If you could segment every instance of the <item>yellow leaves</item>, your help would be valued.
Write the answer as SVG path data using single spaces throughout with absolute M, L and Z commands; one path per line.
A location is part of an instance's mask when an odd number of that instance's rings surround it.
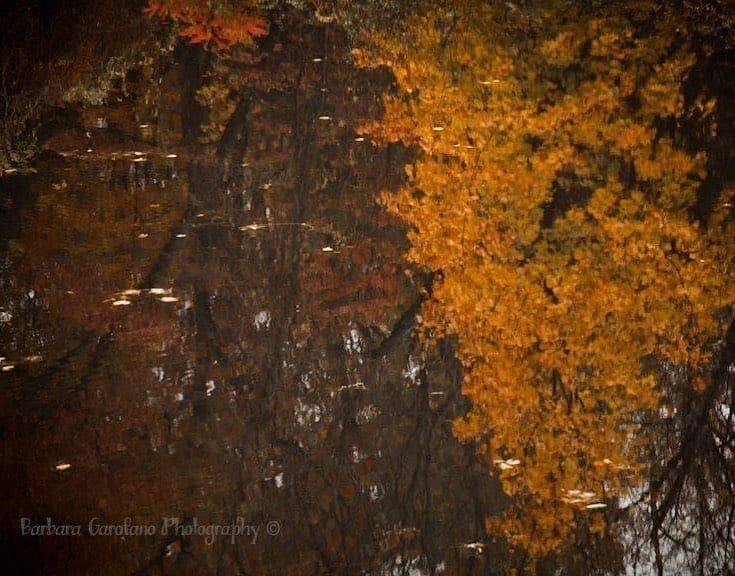
M 606 217 L 611 209 L 615 207 L 621 194 L 620 184 L 616 182 L 606 187 L 595 190 L 590 199 L 587 206 L 587 211 L 599 221 Z
M 666 60 L 662 63 L 654 65 L 654 70 L 641 92 L 642 108 L 644 113 L 662 117 L 680 115 L 683 111 L 683 97 L 681 93 L 681 84 L 686 74 L 693 64 L 695 57 L 693 53 L 684 52 Z
M 655 136 L 655 131 L 652 126 L 625 122 L 613 140 L 614 149 L 620 153 L 631 153 L 643 149 L 649 150 Z
M 639 473 L 632 461 L 638 439 L 631 415 L 657 409 L 658 399 L 652 375 L 643 373 L 641 359 L 647 356 L 678 363 L 699 374 L 707 359 L 705 347 L 719 331 L 713 312 L 735 300 L 731 246 L 733 227 L 725 216 L 712 218 L 714 229 L 702 230 L 688 217 L 705 164 L 705 157 L 686 153 L 667 138 L 656 138 L 656 119 L 681 112 L 681 83 L 692 61 L 688 53 L 670 51 L 666 38 L 654 36 L 633 37 L 627 22 L 616 18 L 596 19 L 581 27 L 550 24 L 539 32 L 539 49 L 516 45 L 503 34 L 486 3 L 470 0 L 457 7 L 458 25 L 444 47 L 436 29 L 432 13 L 415 17 L 426 29 L 408 27 L 413 41 L 373 38 L 383 62 L 392 62 L 401 88 L 413 91 L 411 98 L 385 98 L 385 120 L 366 129 L 373 136 L 420 143 L 424 152 L 408 171 L 409 185 L 383 197 L 384 205 L 411 226 L 409 259 L 421 266 L 444 273 L 423 313 L 425 333 L 458 335 L 458 355 L 466 371 L 463 390 L 474 406 L 465 419 L 455 423 L 455 433 L 463 440 L 483 438 L 491 431 L 490 459 L 518 458 L 524 463 L 503 475 L 503 487 L 529 506 L 523 516 L 513 507 L 504 518 L 487 524 L 533 552 L 553 551 L 572 532 L 575 515 L 561 499 L 560 487 L 604 487 L 609 495 L 622 495 Z M 560 78 L 559 66 L 578 69 L 574 79 Z M 717 200 L 724 208 L 735 200 L 735 188 Z M 604 461 L 629 463 L 623 468 L 590 464 Z M 552 222 L 545 218 L 551 207 L 557 212 Z M 579 48 L 588 42 L 589 54 Z
M 550 65 L 563 67 L 573 63 L 578 56 L 578 52 L 583 40 L 584 36 L 573 31 L 563 31 L 553 38 L 542 43 L 540 50 L 541 55 L 546 59 Z
M 595 57 L 607 58 L 614 54 L 619 50 L 621 42 L 621 36 L 617 31 L 611 30 L 606 26 L 604 22 L 598 20 L 591 23 L 591 27 L 594 33 L 600 31 L 599 35 L 595 34 L 591 42 L 590 49 L 590 54 Z
M 676 149 L 669 138 L 662 138 L 657 143 L 654 149 L 652 146 L 644 150 L 639 150 L 633 153 L 634 164 L 640 179 L 651 180 L 662 179 L 666 176 L 675 178 L 690 175 L 703 175 L 703 156 L 690 156 L 683 151 Z M 674 181 L 668 184 L 676 184 Z

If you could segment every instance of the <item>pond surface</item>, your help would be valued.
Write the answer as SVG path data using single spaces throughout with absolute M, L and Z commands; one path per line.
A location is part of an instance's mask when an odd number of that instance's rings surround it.
M 409 153 L 401 147 L 378 148 L 359 136 L 357 127 L 380 116 L 380 95 L 390 82 L 384 71 L 356 71 L 341 37 L 321 27 L 271 47 L 268 58 L 252 66 L 250 88 L 239 95 L 216 143 L 208 148 L 195 143 L 202 115 L 194 99 L 202 55 L 191 48 L 167 52 L 131 73 L 106 104 L 56 116 L 44 129 L 42 148 L 30 173 L 9 175 L 0 180 L 0 401 L 4 499 L 2 522 L 15 574 L 499 574 L 526 567 L 527 561 L 487 535 L 485 521 L 508 502 L 483 455 L 453 437 L 453 422 L 468 409 L 460 391 L 461 371 L 451 339 L 426 347 L 413 330 L 430 279 L 404 262 L 406 228 L 378 204 L 379 192 L 400 185 Z M 690 416 L 673 421 L 659 467 L 670 465 L 681 492 L 714 425 L 730 426 L 731 372 L 724 368 L 722 387 L 695 403 Z M 634 529 L 619 544 L 601 540 L 540 565 L 540 572 L 577 573 L 654 570 L 649 560 L 637 556 Z M 721 565 L 732 565 L 729 527 L 709 515 L 700 546 L 724 555 Z M 703 475 L 697 494 L 726 508 L 732 499 Z M 80 535 L 23 535 L 23 530 L 59 530 L 80 525 Z M 621 514 L 612 520 L 639 522 L 636 529 L 649 530 L 647 520 Z
M 483 572 L 487 559 L 467 544 L 485 541 L 484 520 L 501 495 L 475 451 L 452 438 L 452 420 L 462 412 L 458 366 L 449 346 L 427 355 L 410 330 L 421 299 L 421 282 L 402 260 L 406 231 L 376 203 L 379 189 L 396 185 L 402 172 L 401 151 L 376 148 L 356 135 L 356 124 L 374 114 L 385 79 L 352 70 L 338 47 L 329 46 L 329 65 L 318 65 L 307 51 L 296 64 L 307 78 L 292 90 L 249 93 L 233 140 L 212 156 L 179 147 L 190 120 L 180 113 L 186 55 L 172 61 L 157 103 L 145 109 L 134 92 L 112 105 L 99 107 L 53 126 L 32 174 L 12 175 L 2 181 L 2 320 L 0 337 L 6 370 L 2 375 L 4 524 L 14 533 L 15 561 L 23 573 L 192 574 L 292 574 L 427 571 Z M 18 535 L 22 516 L 37 524 L 83 525 L 82 537 Z M 91 520 L 103 525 L 154 525 L 156 534 L 123 538 L 88 535 Z M 195 527 L 236 524 L 261 528 L 258 535 L 208 540 Z

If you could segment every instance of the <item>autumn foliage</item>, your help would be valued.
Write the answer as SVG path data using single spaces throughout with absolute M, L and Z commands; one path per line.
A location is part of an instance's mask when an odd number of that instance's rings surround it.
M 249 44 L 254 39 L 268 34 L 268 22 L 262 17 L 256 14 L 253 5 L 246 3 L 210 2 L 203 0 L 151 0 L 143 11 L 148 15 L 162 19 L 170 18 L 183 26 L 179 34 L 193 44 L 205 44 L 212 43 L 222 50 L 239 43 Z
M 438 4 L 415 15 L 396 33 L 371 37 L 356 55 L 362 66 L 387 65 L 396 77 L 397 91 L 384 97 L 385 118 L 364 128 L 377 142 L 401 141 L 422 150 L 418 160 L 407 168 L 409 185 L 384 195 L 384 204 L 411 225 L 409 260 L 441 273 L 422 315 L 425 335 L 458 334 L 460 358 L 465 369 L 463 391 L 473 403 L 469 415 L 454 425 L 460 439 L 476 441 L 498 467 L 504 488 L 517 503 L 487 525 L 537 558 L 571 541 L 578 527 L 602 531 L 604 515 L 596 511 L 643 480 L 637 457 L 642 420 L 659 410 L 657 375 L 666 365 L 684 368 L 696 386 L 704 388 L 710 353 L 719 345 L 733 298 L 732 222 L 717 211 L 705 225 L 691 216 L 707 168 L 704 154 L 685 149 L 676 128 L 687 115 L 682 88 L 694 60 L 692 49 L 676 21 L 647 1 L 620 3 L 606 10 L 544 2 L 544 9 L 472 1 Z M 694 105 L 703 119 L 716 102 L 699 98 Z M 704 123 L 702 130 L 716 131 L 716 126 Z

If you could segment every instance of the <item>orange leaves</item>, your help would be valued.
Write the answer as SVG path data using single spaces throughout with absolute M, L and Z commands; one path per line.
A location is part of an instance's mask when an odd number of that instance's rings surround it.
M 563 31 L 553 38 L 544 42 L 541 47 L 540 52 L 551 65 L 558 66 L 568 66 L 576 60 L 584 35 L 574 31 Z
M 681 83 L 692 60 L 673 35 L 634 36 L 623 17 L 592 19 L 581 13 L 538 24 L 536 47 L 510 41 L 484 2 L 469 0 L 457 8 L 457 28 L 444 42 L 436 33 L 434 14 L 423 14 L 405 28 L 411 39 L 371 38 L 378 60 L 391 63 L 400 88 L 411 93 L 385 98 L 385 118 L 366 131 L 389 139 L 420 143 L 424 151 L 408 172 L 406 187 L 384 197 L 385 206 L 412 226 L 410 260 L 443 274 L 443 281 L 434 288 L 424 328 L 458 335 L 458 354 L 465 369 L 463 391 L 473 403 L 471 413 L 454 427 L 461 439 L 485 439 L 491 431 L 490 459 L 520 459 L 524 464 L 500 476 L 505 490 L 527 505 L 522 515 L 513 507 L 503 519 L 488 523 L 533 554 L 548 553 L 573 534 L 572 518 L 581 519 L 561 500 L 561 489 L 586 491 L 604 488 L 614 497 L 639 480 L 633 461 L 621 468 L 593 466 L 591 462 L 631 461 L 639 443 L 635 416 L 656 411 L 659 400 L 653 377 L 643 371 L 643 357 L 673 362 L 700 374 L 707 361 L 706 348 L 720 330 L 714 314 L 735 300 L 731 239 L 723 218 L 712 218 L 724 228 L 704 231 L 688 217 L 704 172 L 705 158 L 679 148 L 655 131 L 661 117 L 681 112 Z
M 237 6 L 224 2 L 211 4 L 202 0 L 164 0 L 150 2 L 143 11 L 150 17 L 169 18 L 182 24 L 179 34 L 193 44 L 214 43 L 219 49 L 227 49 L 238 43 L 251 43 L 253 38 L 261 37 L 268 34 L 268 23 L 264 18 L 248 12 Z M 251 5 L 248 9 L 254 9 Z
M 150 17 L 156 16 L 162 18 L 167 16 L 167 9 L 163 6 L 162 2 L 151 1 L 147 6 L 143 8 L 143 13 Z
M 221 49 L 229 48 L 237 43 L 247 43 L 253 38 L 265 36 L 268 32 L 268 23 L 262 18 L 254 16 L 241 15 L 231 18 L 214 17 L 207 22 L 203 20 L 193 23 L 180 31 L 180 35 L 187 38 L 192 44 L 213 42 Z
M 653 127 L 635 123 L 625 122 L 614 137 L 614 144 L 620 152 L 636 151 L 644 148 L 647 149 L 656 136 Z
M 694 54 L 685 52 L 676 54 L 662 63 L 654 65 L 654 72 L 648 80 L 641 93 L 644 110 L 662 117 L 680 115 L 683 111 L 684 98 L 680 90 L 681 83 L 694 62 Z

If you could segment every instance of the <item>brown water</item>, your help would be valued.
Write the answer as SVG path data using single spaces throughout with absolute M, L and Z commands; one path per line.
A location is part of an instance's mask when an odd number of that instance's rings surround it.
M 375 202 L 379 189 L 396 185 L 402 171 L 401 153 L 356 140 L 355 126 L 378 112 L 377 100 L 386 78 L 352 70 L 338 47 L 329 46 L 328 65 L 313 63 L 310 51 L 290 54 L 305 81 L 281 91 L 253 91 L 247 98 L 237 134 L 213 156 L 178 146 L 192 128 L 182 85 L 187 55 L 172 61 L 156 103 L 143 107 L 133 85 L 127 98 L 57 124 L 35 164 L 36 174 L 7 176 L 2 183 L 2 354 L 15 368 L 0 375 L 5 499 L 2 522 L 11 534 L 17 573 L 70 574 L 294 574 L 429 571 L 483 573 L 488 558 L 463 544 L 485 541 L 484 519 L 500 496 L 483 463 L 451 435 L 451 422 L 463 409 L 451 347 L 425 354 L 409 329 L 419 301 L 420 274 L 411 275 L 402 259 L 404 229 Z M 82 537 L 20 535 L 23 516 L 36 524 L 82 525 Z M 127 523 L 156 527 L 149 536 L 89 536 L 90 523 L 119 525 Z M 215 537 L 211 544 L 185 527 L 245 525 L 251 534 Z M 180 531 L 162 529 L 178 519 Z
M 356 127 L 380 115 L 380 94 L 390 86 L 386 73 L 354 70 L 345 42 L 328 29 L 309 29 L 290 39 L 272 40 L 265 59 L 253 64 L 219 140 L 207 149 L 196 142 L 202 115 L 194 100 L 204 66 L 200 52 L 189 48 L 159 55 L 114 86 L 107 104 L 58 114 L 47 124 L 33 173 L 9 175 L 0 181 L 0 381 L 3 490 L 2 523 L 11 574 L 491 574 L 526 568 L 528 559 L 487 536 L 484 520 L 502 509 L 506 501 L 483 456 L 454 439 L 451 422 L 466 411 L 451 339 L 425 348 L 413 330 L 428 277 L 404 263 L 405 228 L 378 205 L 379 191 L 398 187 L 409 153 L 400 147 L 381 148 L 359 138 Z M 713 509 L 697 517 L 703 533 L 694 556 L 710 549 L 714 566 L 732 566 L 729 525 L 712 510 L 732 508 L 731 492 L 706 484 L 719 473 L 707 439 L 730 421 L 732 371 L 723 365 L 719 387 L 705 398 L 676 400 L 692 412 L 657 424 L 664 440 L 654 470 L 671 470 L 658 487 L 687 498 L 687 485 Z M 540 572 L 586 574 L 653 570 L 650 559 L 636 556 L 638 530 L 648 535 L 650 519 L 625 511 L 610 519 L 631 525 L 619 542 L 592 541 L 540 564 Z M 79 526 L 80 535 L 29 535 L 22 532 L 48 525 Z M 134 530 L 145 525 L 150 534 L 100 535 L 104 530 Z M 243 532 L 237 535 L 206 533 L 234 526 Z M 676 545 L 665 550 L 676 567 Z

